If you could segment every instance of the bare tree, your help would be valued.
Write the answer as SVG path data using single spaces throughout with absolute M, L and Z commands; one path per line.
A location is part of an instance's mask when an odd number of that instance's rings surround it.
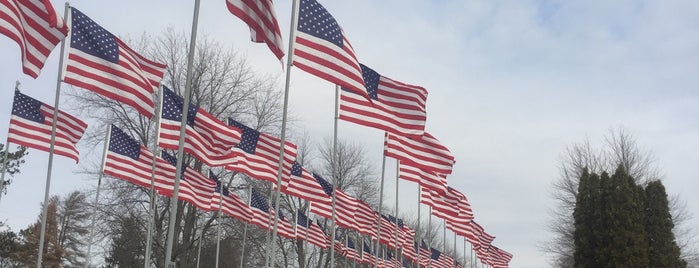
M 550 211 L 551 220 L 548 226 L 549 231 L 554 235 L 552 239 L 539 244 L 540 249 L 551 256 L 552 265 L 559 267 L 573 267 L 573 255 L 574 251 L 573 236 L 574 228 L 572 215 L 575 205 L 579 179 L 582 172 L 586 168 L 592 173 L 598 173 L 613 171 L 620 165 L 625 168 L 638 184 L 643 185 L 654 180 L 659 180 L 661 176 L 652 153 L 641 149 L 636 140 L 626 129 L 619 127 L 610 130 L 604 138 L 602 148 L 597 148 L 593 146 L 589 139 L 571 146 L 567 148 L 560 158 L 559 163 L 559 177 L 553 184 L 552 196 L 556 202 L 556 206 Z M 673 197 L 670 207 L 675 225 L 675 235 L 679 241 L 694 240 L 692 235 L 693 231 L 682 223 L 687 221 L 691 216 L 686 209 L 682 207 L 678 197 Z M 692 249 L 689 242 L 685 242 L 685 246 L 680 245 L 684 256 L 696 256 L 696 249 Z

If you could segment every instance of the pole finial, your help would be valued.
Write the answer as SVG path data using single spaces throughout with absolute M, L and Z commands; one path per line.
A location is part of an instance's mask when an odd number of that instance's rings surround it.
M 19 80 L 16 80 L 15 89 L 15 91 L 19 91 L 20 86 L 21 84 Z

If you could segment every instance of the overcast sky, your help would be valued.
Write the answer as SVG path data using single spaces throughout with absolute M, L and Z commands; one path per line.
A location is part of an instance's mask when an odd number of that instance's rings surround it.
M 535 246 L 551 237 L 545 227 L 554 204 L 550 197 L 551 184 L 558 176 L 558 160 L 567 146 L 588 138 L 598 144 L 610 128 L 623 126 L 638 139 L 639 146 L 654 153 L 669 194 L 681 196 L 695 218 L 688 224 L 699 227 L 699 177 L 699 36 L 699 2 L 692 0 L 643 1 L 635 0 L 606 1 L 521 0 L 515 1 L 472 0 L 467 1 L 367 0 L 343 1 L 321 0 L 343 28 L 362 63 L 393 79 L 423 86 L 429 90 L 427 130 L 443 142 L 456 156 L 455 172 L 448 178 L 449 184 L 466 194 L 472 204 L 477 221 L 496 238 L 494 244 L 514 254 L 510 267 L 548 267 L 547 258 Z M 70 3 L 118 36 L 159 35 L 168 25 L 187 33 L 191 28 L 193 1 L 127 1 L 111 2 L 76 0 Z M 250 43 L 247 27 L 227 11 L 223 1 L 202 1 L 199 33 L 242 51 L 255 71 L 277 77 L 283 86 L 283 71 L 280 64 L 264 45 Z M 0 139 L 5 142 L 15 80 L 22 82 L 23 93 L 53 104 L 59 50 L 54 51 L 39 78 L 35 80 L 21 73 L 19 47 L 7 37 L 0 37 L 0 101 Z M 334 85 L 292 68 L 290 109 L 298 120 L 295 127 L 305 129 L 319 143 L 332 134 Z M 44 195 L 47 153 L 31 150 L 27 161 L 0 202 L 0 217 L 16 231 L 35 221 Z M 51 194 L 94 188 L 96 182 L 73 172 L 80 168 L 67 158 L 55 157 Z M 363 145 L 379 171 L 383 140 L 382 132 L 340 121 L 340 139 Z M 417 202 L 416 186 L 401 182 L 400 210 L 414 213 Z M 276 11 L 287 44 L 291 1 L 277 1 Z M 395 161 L 388 160 L 386 202 L 395 203 Z M 51 1 L 62 14 L 64 2 Z M 82 146 L 82 151 L 102 151 Z

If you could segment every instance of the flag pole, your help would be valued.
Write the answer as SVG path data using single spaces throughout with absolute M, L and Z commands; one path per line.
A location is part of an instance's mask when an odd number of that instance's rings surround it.
M 337 143 L 339 114 L 339 110 L 340 86 L 335 84 L 335 108 L 334 121 L 333 142 L 333 146 L 331 156 L 331 160 L 333 181 L 333 185 L 335 185 L 339 182 L 338 174 L 337 159 L 338 161 L 337 150 Z M 332 186 L 336 188 L 332 190 L 332 194 L 331 207 L 332 207 L 331 214 L 331 240 L 332 246 L 334 243 L 336 232 L 336 191 L 340 189 L 340 187 Z M 330 268 L 334 268 L 334 261 L 335 257 L 334 250 L 334 246 L 330 247 Z
M 160 101 L 155 104 L 155 114 L 154 118 L 156 127 L 155 138 L 151 151 L 153 155 L 151 169 L 149 211 L 147 233 L 146 245 L 144 257 L 144 268 L 149 268 L 151 263 L 152 236 L 154 225 L 154 221 L 156 214 L 155 208 L 156 194 L 154 186 L 157 159 L 160 128 L 160 120 L 161 114 L 160 110 L 162 106 L 163 96 L 162 85 L 160 85 L 158 89 Z
M 446 219 L 444 219 L 443 222 L 443 252 L 447 253 L 446 252 L 446 246 L 447 242 L 446 237 Z
M 463 258 L 464 266 L 465 268 L 466 258 L 466 240 L 464 237 L 463 246 Z M 470 262 L 470 258 L 469 257 L 469 262 Z M 469 264 L 470 267 L 470 263 Z
M 430 234 L 432 222 L 432 208 L 430 205 L 428 208 L 428 224 L 427 231 L 428 243 L 428 247 L 431 254 L 432 242 L 431 236 Z M 427 256 L 428 262 L 427 267 L 430 268 L 431 266 L 432 261 L 431 260 L 431 256 Z
M 5 176 L 7 169 L 8 158 L 9 152 L 9 137 L 6 141 L 4 153 L 2 174 L 0 176 L 0 201 L 2 198 L 2 196 L 5 184 Z M 21 83 L 17 80 L 16 79 L 15 88 L 15 92 L 19 91 L 19 87 Z
M 386 157 L 383 153 L 382 162 L 380 190 L 379 198 L 378 213 L 377 234 L 377 240 L 375 244 L 375 248 L 377 253 L 378 253 L 380 237 L 381 237 L 381 219 L 382 215 L 381 213 L 382 209 L 383 195 L 384 183 L 385 173 L 385 169 Z M 374 267 L 378 267 L 378 258 L 376 258 L 374 262 Z
M 453 255 L 455 261 L 457 256 L 456 250 L 457 244 L 457 235 L 458 234 L 454 233 L 454 238 L 453 242 L 454 240 Z
M 172 257 L 174 233 L 178 202 L 179 186 L 182 175 L 182 166 L 184 158 L 184 147 L 188 114 L 190 102 L 190 97 L 192 90 L 193 62 L 194 58 L 199 14 L 200 0 L 195 0 L 193 19 L 190 42 L 188 53 L 186 76 L 184 99 L 180 129 L 180 133 L 177 154 L 176 172 L 174 184 L 174 190 L 170 206 L 170 216 L 168 226 L 168 233 L 166 247 L 166 252 L 165 267 L 168 268 L 176 266 L 172 262 Z
M 217 231 L 216 257 L 215 259 L 216 263 L 215 267 L 217 268 L 219 267 L 220 249 L 221 234 L 222 216 L 222 210 L 223 188 L 223 183 L 219 182 L 220 183 L 219 196 L 220 197 L 219 202 L 218 218 Z M 230 186 L 232 182 L 233 178 L 233 176 L 232 175 L 227 186 L 226 187 Z M 211 170 L 208 171 L 211 173 Z
M 395 233 L 395 257 L 397 261 L 399 258 L 399 243 L 398 245 L 399 234 L 398 215 L 398 210 L 399 202 L 398 198 L 399 192 L 399 176 L 400 160 L 396 160 L 396 184 L 395 188 L 396 192 L 395 197 L 395 222 L 396 220 L 395 226 L 396 224 Z
M 281 145 L 277 178 L 277 186 L 274 201 L 275 205 L 279 204 L 281 184 L 283 170 L 284 156 L 284 150 L 286 139 L 286 133 L 287 115 L 289 94 L 291 69 L 293 63 L 292 56 L 293 52 L 296 27 L 297 13 L 299 5 L 298 0 L 293 0 L 292 5 L 292 10 L 290 26 L 290 33 L 287 57 L 287 64 L 285 82 L 284 101 L 283 105 L 282 122 L 280 140 Z M 278 217 L 275 216 L 274 219 L 272 236 L 267 254 L 267 259 L 268 259 L 275 254 L 275 249 L 274 245 L 276 238 L 278 223 Z M 274 258 L 271 259 L 271 266 L 273 267 L 275 262 Z
M 246 243 L 247 232 L 248 226 L 249 224 L 246 222 L 244 222 L 244 228 L 242 245 L 240 261 L 240 268 L 244 267 L 243 264 L 244 264 L 244 260 Z M 251 202 L 252 190 L 252 184 L 250 184 L 249 187 L 248 202 L 248 206 L 249 206 Z
M 420 186 L 418 182 L 418 194 L 417 201 L 418 199 L 417 210 L 417 216 L 418 214 L 417 221 L 417 231 L 415 235 L 415 240 L 418 245 L 417 250 L 416 248 L 417 258 L 417 268 L 420 268 L 420 262 L 419 264 L 420 258 L 420 248 L 422 240 L 420 239 L 420 235 L 421 229 L 420 231 L 421 219 L 421 193 L 422 189 L 421 184 Z
M 45 239 L 48 205 L 50 190 L 50 186 L 52 171 L 53 158 L 54 152 L 56 131 L 57 125 L 62 77 L 63 73 L 63 64 L 66 40 L 64 38 L 61 45 L 59 60 L 59 69 L 57 77 L 57 81 L 54 106 L 52 127 L 51 134 L 47 172 L 44 199 L 42 213 L 40 238 L 37 259 L 37 266 L 38 268 L 42 267 L 42 263 Z M 65 5 L 64 17 L 70 18 L 69 12 L 71 7 L 67 1 Z M 67 18 L 66 21 L 70 21 Z
M 204 236 L 204 226 L 197 226 L 199 227 L 200 235 L 198 243 L 197 257 L 196 268 L 199 268 L 200 266 L 200 261 L 201 253 L 202 243 Z M 202 225 L 201 222 L 200 225 Z
M 110 143 L 111 125 L 106 134 L 104 145 L 103 155 L 101 169 L 98 175 L 98 182 L 97 184 L 95 200 L 93 205 L 93 209 L 90 229 L 89 238 L 89 242 L 86 255 L 88 268 L 91 263 L 91 247 L 94 242 L 94 232 L 96 217 L 100 191 L 101 187 L 101 182 L 103 177 L 106 160 L 106 155 L 109 143 Z

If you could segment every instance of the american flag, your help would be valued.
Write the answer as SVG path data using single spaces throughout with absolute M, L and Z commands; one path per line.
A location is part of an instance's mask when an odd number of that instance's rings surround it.
M 155 173 L 153 174 L 152 164 L 153 154 L 144 146 L 125 132 L 112 124 L 110 131 L 108 149 L 102 169 L 105 175 L 124 180 L 145 188 L 150 188 L 151 178 L 153 179 L 154 189 L 160 193 L 171 193 L 174 188 L 174 183 L 173 179 L 176 173 L 175 167 L 160 157 L 156 157 L 156 162 Z
M 446 267 L 441 265 L 440 258 L 442 254 L 439 250 L 432 248 L 430 248 L 430 262 L 431 266 L 436 267 Z
M 240 129 L 233 127 L 227 125 L 202 109 L 194 105 L 190 104 L 186 124 L 186 134 L 184 148 L 185 152 L 189 153 L 208 165 L 213 167 L 226 165 L 234 162 L 232 154 L 234 147 L 240 142 L 242 133 Z M 160 121 L 159 136 L 159 146 L 166 149 L 177 150 L 179 144 L 181 121 L 183 114 L 184 99 L 168 88 L 163 86 L 162 91 L 162 113 Z
M 178 198 L 188 202 L 197 207 L 205 211 L 213 210 L 217 209 L 218 205 L 211 207 L 211 201 L 213 197 L 213 194 L 216 188 L 216 182 L 197 171 L 190 168 L 183 162 L 182 173 L 182 180 L 180 181 Z M 162 150 L 162 158 L 169 162 L 172 166 L 176 166 L 177 158 Z M 167 196 L 172 196 L 172 193 L 162 193 Z
M 379 218 L 381 225 L 374 226 L 375 229 L 378 230 L 378 235 L 379 243 L 383 244 L 387 246 L 392 249 L 396 249 L 395 237 L 396 227 L 394 223 L 392 223 L 386 215 L 382 215 Z M 380 231 L 379 229 L 380 226 Z
M 336 229 L 335 234 L 335 238 L 333 243 L 334 251 L 338 254 L 344 256 L 346 256 L 348 250 L 344 244 L 342 243 L 340 234 L 339 230 Z
M 386 135 L 384 153 L 387 156 L 400 160 L 402 165 L 410 165 L 424 170 L 447 175 L 452 173 L 452 168 L 455 162 L 454 157 L 449 150 L 430 134 L 425 132 L 423 136 L 415 137 L 404 137 L 388 133 Z
M 50 144 L 52 132 L 54 107 L 48 105 L 21 93 L 15 90 L 15 93 L 9 126 L 8 142 L 48 152 L 50 149 Z M 59 110 L 56 125 L 56 133 L 54 147 L 54 153 L 60 155 L 79 161 L 79 153 L 76 147 L 76 143 L 80 140 L 87 127 L 87 124 L 73 116 Z
M 332 213 L 333 209 L 332 204 L 332 197 L 334 191 L 335 193 L 335 223 L 339 226 L 349 229 L 357 230 L 356 223 L 354 216 L 357 206 L 357 200 L 349 196 L 340 190 L 335 188 L 332 184 L 323 178 L 315 174 L 313 174 L 319 184 L 323 189 L 325 193 L 324 202 L 312 202 L 311 211 L 317 215 L 328 219 L 332 219 Z
M 325 233 L 321 230 L 319 225 L 314 224 L 303 212 L 297 211 L 297 229 L 300 230 L 297 234 L 297 239 L 301 239 L 305 240 L 314 245 L 322 249 L 326 249 L 329 248 L 329 239 Z
M 230 170 L 242 172 L 253 178 L 271 182 L 276 184 L 279 165 L 280 150 L 282 149 L 281 139 L 268 134 L 262 133 L 239 122 L 229 118 L 229 125 L 242 131 L 241 140 L 239 144 L 232 150 L 235 162 L 225 167 Z M 285 141 L 284 146 L 283 178 L 288 178 L 297 155 L 297 146 L 289 141 Z
M 343 120 L 393 133 L 402 136 L 423 136 L 426 118 L 426 111 L 425 106 L 428 92 L 424 88 L 399 82 L 383 76 L 365 65 L 360 64 L 366 88 L 371 101 L 351 91 L 343 89 L 341 93 L 339 118 Z
M 370 244 L 368 242 L 364 241 L 363 245 L 362 258 L 363 262 L 366 263 L 372 264 L 376 262 L 377 259 L 375 255 L 373 254 L 371 249 L 368 244 Z
M 216 183 L 216 187 L 212 199 L 211 204 L 212 210 L 220 206 L 221 211 L 225 214 L 242 221 L 246 223 L 249 223 L 252 217 L 252 212 L 248 204 L 245 202 L 238 196 L 229 192 L 229 190 L 222 183 L 214 173 L 210 169 L 209 174 L 210 179 Z
M 153 116 L 154 110 L 153 93 L 160 83 L 163 77 L 166 65 L 148 59 L 140 55 L 128 47 L 125 43 L 75 8 L 71 8 L 72 19 L 71 40 L 66 70 L 63 78 L 66 83 L 83 88 L 117 101 L 124 103 L 133 107 L 140 113 L 149 118 Z
M 261 228 L 266 230 L 270 229 L 271 217 L 270 213 L 274 213 L 272 209 L 271 211 L 269 206 L 265 197 L 256 190 L 252 189 L 251 193 L 250 202 L 250 206 L 253 213 L 252 221 L 251 222 Z
M 55 47 L 67 36 L 68 29 L 60 15 L 54 9 L 49 0 L 8 0 L 0 2 L 0 32 L 16 42 L 19 46 L 21 51 L 22 68 L 24 73 L 34 78 L 37 78 L 47 58 Z
M 377 231 L 375 227 L 377 223 L 378 219 L 378 213 L 373 210 L 368 204 L 358 199 L 357 208 L 355 212 L 355 218 L 357 225 L 358 232 L 365 235 L 375 238 L 377 237 Z
M 423 187 L 421 195 L 421 202 L 428 205 L 433 209 L 432 214 L 442 219 L 450 221 L 458 221 L 466 223 L 470 222 L 474 217 L 473 212 L 466 196 L 461 193 L 457 190 L 448 186 L 446 194 L 440 194 L 434 191 L 432 191 Z
M 417 248 L 418 246 L 416 242 L 411 241 L 409 244 L 404 244 L 403 246 L 402 253 L 405 258 L 406 259 L 411 261 L 412 262 L 417 263 Z
M 355 92 L 368 99 L 370 98 L 365 87 L 360 67 L 353 50 L 343 31 L 333 16 L 319 3 L 315 0 L 300 0 L 297 28 L 293 54 L 293 64 L 300 69 L 318 77 Z
M 361 259 L 359 254 L 357 253 L 355 244 L 353 240 L 351 238 L 347 237 L 347 242 L 345 256 L 347 258 L 350 260 L 357 262 L 361 262 Z
M 228 10 L 233 14 L 245 22 L 249 27 L 252 41 L 258 43 L 265 42 L 274 55 L 280 60 L 284 55 L 282 38 L 280 30 L 273 7 L 273 0 L 226 0 Z
M 314 176 L 299 164 L 298 162 L 294 161 L 291 170 L 291 175 L 287 187 L 282 189 L 285 193 L 311 202 L 327 202 L 327 195 Z
M 505 251 L 495 246 L 491 246 L 489 250 L 492 261 L 493 262 L 489 263 L 492 267 L 497 268 L 505 268 L 509 267 L 509 263 L 513 257 L 514 256 L 510 253 Z
M 423 266 L 427 266 L 429 262 L 431 256 L 431 252 L 429 247 L 427 245 L 424 240 L 421 240 L 419 247 L 417 250 L 419 253 L 419 264 Z
M 296 236 L 293 228 L 291 224 L 285 215 L 285 212 L 280 208 L 279 210 L 278 208 L 276 215 L 279 217 L 277 227 L 277 235 L 287 238 L 292 239 L 296 238 Z M 270 223 L 270 227 L 273 227 L 273 223 Z
M 412 165 L 399 162 L 399 178 L 408 181 L 418 183 L 422 187 L 434 192 L 441 193 L 446 193 L 447 185 L 446 175 L 441 175 L 434 172 L 428 170 L 424 170 L 418 167 Z

